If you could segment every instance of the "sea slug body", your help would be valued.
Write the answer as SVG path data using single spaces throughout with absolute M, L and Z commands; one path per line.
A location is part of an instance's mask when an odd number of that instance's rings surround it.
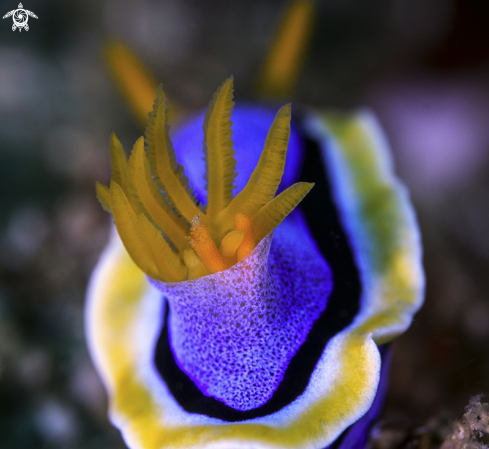
M 379 412 L 385 390 L 389 351 L 387 343 L 406 329 L 421 303 L 424 285 L 419 231 L 404 187 L 395 179 L 386 145 L 374 118 L 366 111 L 346 116 L 307 111 L 292 118 L 290 105 L 283 106 L 276 114 L 263 106 L 233 103 L 233 78 L 228 79 L 218 90 L 202 120 L 201 114 L 185 123 L 170 138 L 165 95 L 159 90 L 144 139 L 137 141 L 128 161 L 117 138 L 113 137 L 111 147 L 113 173 L 110 187 L 97 185 L 98 197 L 104 207 L 113 213 L 117 231 L 93 273 L 89 287 L 86 326 L 90 350 L 110 394 L 111 417 L 132 449 L 182 448 L 364 448 L 367 432 Z

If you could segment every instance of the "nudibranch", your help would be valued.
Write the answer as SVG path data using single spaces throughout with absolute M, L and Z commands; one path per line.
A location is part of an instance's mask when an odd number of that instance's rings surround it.
M 384 398 L 389 354 L 388 342 L 405 330 L 421 304 L 424 284 L 419 233 L 406 191 L 394 175 L 387 148 L 374 118 L 367 111 L 347 116 L 306 111 L 291 118 L 291 105 L 282 106 L 276 114 L 263 106 L 234 103 L 232 77 L 219 88 L 205 113 L 186 122 L 170 137 L 166 99 L 160 88 L 143 138 L 137 141 L 128 160 L 117 137 L 111 138 L 112 179 L 109 187 L 97 184 L 97 195 L 104 208 L 113 213 L 116 231 L 90 279 L 86 320 L 89 348 L 110 395 L 110 416 L 131 449 L 188 448 L 362 448 Z

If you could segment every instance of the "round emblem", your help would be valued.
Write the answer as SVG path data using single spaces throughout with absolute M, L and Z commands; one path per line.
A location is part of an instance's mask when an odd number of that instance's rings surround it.
M 24 9 L 18 9 L 14 12 L 13 17 L 13 21 L 16 27 L 21 28 L 22 28 L 27 24 L 28 20 L 28 15 Z
M 38 17 L 31 11 L 24 9 L 22 3 L 19 3 L 17 9 L 9 12 L 3 16 L 3 19 L 12 16 L 13 22 L 12 29 L 14 32 L 17 28 L 21 33 L 22 29 L 29 30 L 28 21 L 29 16 L 37 19 Z

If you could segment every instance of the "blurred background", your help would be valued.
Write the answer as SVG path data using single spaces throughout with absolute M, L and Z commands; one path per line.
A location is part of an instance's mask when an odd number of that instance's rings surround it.
M 71 0 L 25 0 L 24 7 L 39 17 L 29 19 L 30 31 L 12 31 L 12 17 L 0 21 L 0 324 L 0 448 L 124 449 L 119 433 L 107 421 L 107 398 L 87 353 L 83 328 L 84 298 L 88 277 L 107 241 L 111 219 L 95 199 L 95 180 L 107 184 L 110 175 L 108 145 L 110 134 L 114 131 L 127 149 L 143 133 L 143 127 L 118 92 L 105 63 L 102 47 L 108 39 L 117 37 L 128 44 L 186 112 L 204 107 L 220 82 L 234 73 L 237 99 L 257 100 L 257 77 L 287 2 L 283 0 L 251 0 L 236 3 L 223 0 Z M 378 115 L 393 149 L 397 173 L 410 189 L 423 234 L 427 283 L 426 304 L 407 333 L 395 341 L 391 385 L 382 423 L 400 431 L 399 442 L 427 423 L 459 418 L 472 395 L 489 391 L 489 3 L 475 0 L 318 0 L 310 43 L 295 89 L 286 100 L 319 108 L 350 109 L 368 107 Z M 0 15 L 17 8 L 17 0 L 0 1 Z

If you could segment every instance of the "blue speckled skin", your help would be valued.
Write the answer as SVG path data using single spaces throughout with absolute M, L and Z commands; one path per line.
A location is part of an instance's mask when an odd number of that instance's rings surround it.
M 206 296 L 198 305 L 190 298 L 184 298 L 167 284 L 151 281 L 168 297 L 170 308 L 170 338 L 172 350 L 179 366 L 196 384 L 204 394 L 212 396 L 237 410 L 251 410 L 264 404 L 272 395 L 281 381 L 290 360 L 304 341 L 313 323 L 326 307 L 333 281 L 330 268 L 315 244 L 300 211 L 295 211 L 274 233 L 267 270 L 275 287 L 259 301 L 237 295 L 224 302 L 213 295 Z M 233 110 L 233 137 L 237 166 L 235 194 L 244 187 L 259 158 L 270 126 L 275 116 L 274 111 L 262 106 L 238 103 Z M 202 153 L 204 111 L 189 120 L 174 132 L 172 139 L 179 158 L 200 201 L 205 202 L 205 165 Z M 343 437 L 329 447 L 359 449 L 365 447 L 369 429 L 380 412 L 387 391 L 389 348 L 383 348 L 384 362 L 377 396 L 369 412 L 344 433 Z M 285 171 L 278 192 L 297 181 L 304 156 L 305 145 L 297 128 L 292 121 Z M 242 300 L 251 306 L 245 319 L 239 323 Z
M 280 225 L 273 234 L 264 239 L 246 259 L 225 271 L 189 282 L 172 284 L 150 280 L 167 297 L 170 307 L 170 345 L 180 368 L 187 373 L 204 394 L 212 396 L 237 410 L 246 411 L 262 406 L 273 395 L 281 381 L 291 359 L 305 340 L 314 322 L 325 309 L 332 286 L 332 276 L 330 268 L 319 251 L 299 214 L 294 215 Z
M 393 174 L 388 147 L 374 118 L 366 112 L 344 115 L 310 111 L 293 126 L 281 190 L 299 180 L 317 182 L 313 190 L 293 213 L 255 248 L 258 255 L 253 263 L 246 259 L 228 269 L 193 280 L 170 284 L 148 280 L 132 261 L 118 238 L 114 237 L 93 274 L 88 294 L 87 329 L 90 350 L 111 396 L 111 419 L 120 428 L 129 447 L 144 449 L 167 447 L 184 449 L 226 447 L 247 448 L 364 449 L 372 424 L 379 414 L 387 388 L 388 343 L 407 328 L 421 304 L 424 284 L 419 233 L 405 189 Z M 259 158 L 275 111 L 256 106 L 238 104 L 232 117 L 238 174 L 234 193 L 242 189 Z M 202 114 L 173 131 L 173 142 L 178 160 L 183 166 L 198 199 L 205 204 Z M 270 252 L 262 250 L 270 244 Z
M 273 394 L 282 380 L 288 364 L 306 338 L 314 322 L 325 309 L 332 286 L 332 276 L 330 268 L 314 242 L 305 222 L 298 211 L 278 228 L 257 265 L 253 263 L 255 271 L 238 269 L 238 265 L 217 275 L 218 281 L 209 276 L 183 285 L 151 281 L 168 297 L 170 308 L 170 338 L 172 351 L 181 369 L 189 376 L 205 395 L 212 396 L 237 410 L 246 411 L 262 406 Z M 269 129 L 275 116 L 275 111 L 257 105 L 237 104 L 233 111 L 232 137 L 236 153 L 237 167 L 235 194 L 244 187 L 259 159 Z M 202 156 L 203 128 L 203 113 L 189 120 L 173 134 L 172 139 L 179 161 L 185 168 L 185 172 L 200 201 L 206 197 L 204 176 L 205 164 Z M 299 133 L 293 124 L 291 131 L 285 168 L 280 191 L 297 181 L 305 148 Z

